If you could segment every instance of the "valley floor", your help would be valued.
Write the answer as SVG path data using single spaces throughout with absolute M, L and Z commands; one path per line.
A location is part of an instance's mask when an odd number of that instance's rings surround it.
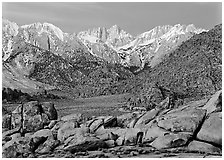
M 123 114 L 124 112 L 119 111 L 118 108 L 121 107 L 125 100 L 125 98 L 129 96 L 128 94 L 120 94 L 122 95 L 118 95 L 102 96 L 89 98 L 69 99 L 60 99 L 52 100 L 58 112 L 60 118 L 61 117 L 69 114 L 76 113 L 82 113 L 84 117 L 100 116 L 107 115 L 111 115 L 115 116 Z M 19 104 L 3 104 L 9 111 L 13 111 Z

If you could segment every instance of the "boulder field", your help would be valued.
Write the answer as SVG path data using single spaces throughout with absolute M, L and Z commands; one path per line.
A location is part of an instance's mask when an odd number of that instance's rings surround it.
M 93 118 L 85 121 L 81 114 L 77 113 L 58 118 L 58 114 L 53 103 L 49 102 L 40 103 L 36 101 L 31 101 L 20 105 L 11 113 L 6 113 L 2 118 L 2 125 L 3 129 L 2 138 L 2 157 L 8 158 L 39 157 L 39 158 L 46 157 L 88 157 L 92 158 L 109 157 L 130 157 L 137 156 L 142 154 L 172 152 L 197 153 L 221 155 L 222 151 L 222 112 L 221 91 L 219 91 L 208 99 L 191 102 L 173 109 L 167 109 L 166 105 L 157 107 L 149 111 L 137 111 L 130 113 L 126 113 L 120 116 L 102 116 Z

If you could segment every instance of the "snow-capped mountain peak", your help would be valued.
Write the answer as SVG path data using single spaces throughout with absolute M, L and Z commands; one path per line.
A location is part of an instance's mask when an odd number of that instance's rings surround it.
M 134 40 L 127 44 L 118 48 L 118 51 L 120 55 L 126 55 L 126 57 L 124 61 L 124 63 L 131 65 L 137 65 L 143 67 L 146 62 L 152 67 L 161 62 L 164 56 L 174 49 L 184 41 L 185 41 L 191 37 L 195 34 L 198 34 L 206 30 L 200 28 L 196 28 L 193 24 L 187 25 L 186 25 L 177 24 L 172 26 L 170 25 L 158 26 L 152 29 L 137 36 Z
M 61 29 L 52 24 L 45 22 L 43 24 L 39 22 L 36 23 L 33 23 L 28 25 L 24 25 L 20 27 L 23 29 L 29 29 L 33 28 L 37 30 L 38 34 L 43 34 L 41 33 L 46 32 L 50 34 L 51 34 L 52 31 L 52 34 L 56 35 L 62 42 L 64 38 L 63 34 L 64 36 L 64 34 Z
M 94 44 L 95 42 L 95 40 L 98 39 L 98 41 L 102 41 L 103 42 L 109 46 L 115 49 L 120 46 L 122 46 L 128 43 L 133 40 L 133 36 L 128 33 L 120 28 L 118 25 L 114 25 L 108 29 L 104 28 L 106 27 L 101 27 L 90 29 L 86 31 L 81 31 L 83 32 L 78 33 L 78 37 L 83 40 L 86 40 L 92 43 L 93 41 L 92 41 L 94 38 Z
M 10 55 L 14 41 L 13 37 L 17 37 L 15 42 L 23 41 L 52 52 L 58 55 L 68 53 L 70 57 L 76 50 L 83 50 L 87 51 L 93 55 L 101 58 L 107 61 L 115 63 L 120 63 L 126 66 L 139 66 L 144 67 L 145 62 L 146 63 L 150 64 L 154 57 L 160 58 L 174 49 L 184 41 L 197 34 L 207 30 L 196 28 L 193 24 L 187 25 L 180 25 L 182 24 L 158 26 L 135 37 L 128 33 L 117 25 L 114 25 L 108 29 L 104 27 L 99 27 L 80 32 L 77 34 L 72 34 L 64 33 L 61 29 L 54 25 L 46 22 L 42 23 L 39 22 L 19 27 L 16 23 L 11 22 L 7 20 L 3 20 L 3 51 L 7 60 Z M 157 64 L 157 60 L 155 64 Z
M 14 22 L 8 21 L 10 20 L 3 19 L 2 22 L 2 26 L 3 32 L 13 36 L 17 35 L 18 33 L 19 26 Z

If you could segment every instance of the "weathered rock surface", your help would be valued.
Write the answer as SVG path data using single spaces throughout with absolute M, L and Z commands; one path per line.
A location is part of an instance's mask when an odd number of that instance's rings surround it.
M 188 146 L 188 150 L 193 151 L 203 152 L 208 153 L 221 153 L 221 149 L 214 146 L 208 143 L 197 141 L 193 140 L 195 141 L 190 142 Z
M 134 126 L 136 128 L 143 126 L 144 126 L 156 117 L 160 110 L 158 109 L 153 109 L 147 112 L 142 116 L 140 117 Z
M 206 111 L 201 109 L 187 108 L 183 108 L 185 109 L 181 109 L 174 111 L 176 112 L 169 112 L 163 116 L 160 117 L 158 122 L 158 126 L 165 129 L 169 131 L 176 132 L 189 132 L 193 134 L 202 121 L 206 113 Z
M 21 138 L 14 139 L 6 143 L 2 148 L 2 157 L 5 158 L 14 158 L 23 157 L 23 154 L 29 153 L 30 151 L 30 144 L 29 146 L 30 139 L 26 137 L 19 137 Z
M 132 123 L 130 122 L 133 121 L 134 118 L 140 118 L 138 117 L 142 114 L 138 112 L 134 112 L 132 113 L 128 113 L 117 117 L 117 123 L 118 127 L 124 128 L 128 126 L 128 124 Z
M 21 137 L 21 134 L 20 133 L 17 133 L 13 134 L 10 136 L 12 140 L 17 139 Z
M 10 131 L 11 127 L 11 115 L 9 114 L 5 114 L 4 116 L 3 114 L 2 121 L 2 128 L 9 129 Z
M 98 138 L 91 134 L 83 134 L 80 128 L 77 128 L 76 131 L 73 136 L 71 136 L 67 139 L 65 140 L 64 145 L 64 149 L 71 152 L 72 153 L 74 153 L 78 151 L 97 150 L 99 148 L 105 148 L 107 147 L 106 143 L 102 140 Z
M 207 114 L 211 113 L 215 111 L 219 111 L 218 112 L 222 111 L 222 90 L 221 90 L 217 92 L 216 92 L 206 104 L 203 108 L 202 106 L 203 109 L 207 110 Z
M 12 112 L 11 123 L 12 128 L 22 127 L 21 128 L 21 132 L 25 132 L 23 133 L 30 132 L 34 132 L 44 128 L 44 126 L 47 126 L 50 122 L 48 114 L 47 116 L 48 111 L 46 109 L 46 114 L 42 106 L 39 102 L 35 101 L 30 101 L 30 102 L 20 105 Z
M 76 123 L 77 122 L 72 121 L 68 121 L 63 124 L 61 126 L 58 130 L 57 135 L 57 139 L 61 141 L 62 142 L 69 137 L 77 132 L 76 128 L 78 127 Z
M 54 108 L 54 104 L 51 102 L 43 102 L 42 105 L 44 112 L 45 113 L 46 113 L 50 121 L 51 120 L 57 120 L 58 118 L 58 114 L 55 107 Z
M 89 129 L 90 127 L 90 132 L 93 133 L 102 126 L 103 126 L 104 122 L 104 119 L 96 119 L 90 124 Z
M 158 126 L 157 122 L 155 121 L 153 122 L 152 122 L 145 126 L 144 130 L 143 128 L 144 133 L 143 140 L 144 143 L 150 143 L 156 139 L 157 138 L 161 136 L 164 136 L 166 134 L 170 133 L 170 132 L 166 130 L 159 127 Z
M 104 120 L 104 127 L 107 128 L 112 127 L 116 127 L 117 125 L 117 117 L 111 116 L 107 116 L 109 117 L 105 117 Z
M 51 138 L 48 138 L 44 143 L 40 144 L 36 150 L 34 151 L 37 153 L 42 154 L 46 154 L 52 152 L 54 149 L 55 148 L 60 144 L 60 141 L 59 140 L 55 140 Z
M 12 112 L 11 122 L 12 120 L 11 124 L 12 122 L 12 128 L 15 128 L 23 126 L 22 125 L 22 117 L 23 113 L 22 112 L 23 107 L 24 106 L 20 105 L 13 111 Z
M 198 134 L 197 133 L 197 138 L 204 141 L 217 144 L 218 145 L 222 145 L 222 112 L 217 112 L 215 113 L 211 113 L 207 119 L 206 119 L 201 128 Z
M 112 148 L 116 146 L 115 143 L 115 141 L 113 140 L 108 140 L 103 142 L 107 143 L 106 144 L 108 148 Z
M 53 134 L 52 134 L 51 130 L 47 129 L 43 129 L 41 130 L 40 130 L 36 132 L 32 135 L 32 138 L 42 137 L 46 138 L 50 138 L 48 137 L 53 138 Z
M 44 125 L 47 125 L 48 119 L 44 119 L 48 117 L 44 115 L 35 115 L 33 116 L 28 116 L 24 117 L 23 126 L 23 131 L 26 132 L 34 132 L 44 128 Z
M 158 149 L 163 149 L 177 147 L 185 145 L 191 136 L 189 133 L 179 133 L 177 134 L 173 133 L 169 133 L 171 134 L 166 134 L 163 136 L 161 136 L 155 139 L 155 140 L 150 144 L 154 147 Z
M 51 120 L 48 126 L 49 129 L 51 129 L 55 126 L 58 121 L 56 120 Z

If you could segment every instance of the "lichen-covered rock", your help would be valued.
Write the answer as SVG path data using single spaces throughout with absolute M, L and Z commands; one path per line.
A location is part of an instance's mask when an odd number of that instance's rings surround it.
M 12 128 L 15 128 L 23 126 L 22 125 L 22 113 L 23 105 L 20 105 L 16 107 L 16 108 L 12 113 L 11 122 Z
M 58 130 L 57 135 L 57 139 L 61 141 L 62 142 L 69 137 L 75 134 L 77 130 L 74 128 L 77 128 L 78 127 L 77 122 L 73 121 L 67 121 L 65 122 L 64 122 Z
M 221 153 L 221 149 L 214 146 L 208 143 L 197 141 L 195 140 L 191 142 L 188 144 L 188 150 L 191 151 L 195 151 L 209 153 Z
M 38 101 L 29 101 L 31 102 L 24 103 L 23 106 L 22 110 L 23 116 L 30 116 L 30 117 L 41 114 L 42 113 L 44 113 L 42 106 L 40 105 Z
M 194 132 L 201 123 L 204 117 L 205 117 L 206 111 L 201 109 L 189 108 L 185 108 L 181 109 L 178 109 L 174 111 L 168 113 L 160 117 L 159 118 L 158 122 L 158 126 L 165 129 L 169 131 L 176 132 L 189 132 L 193 134 Z
M 158 149 L 164 149 L 176 147 L 180 147 L 186 144 L 189 139 L 190 137 L 191 139 L 191 134 L 187 133 L 179 133 L 177 134 L 173 133 L 169 133 L 167 134 L 166 134 L 162 136 L 160 136 L 154 140 L 154 141 L 150 144 L 154 147 Z
M 30 153 L 30 144 L 29 146 L 30 139 L 26 137 L 19 137 L 21 138 L 17 138 L 10 141 L 5 144 L 2 148 L 2 157 L 5 158 L 16 158 L 22 155 L 22 154 L 29 153 Z
M 44 143 L 40 144 L 36 150 L 34 151 L 37 153 L 42 154 L 46 154 L 52 152 L 54 149 L 55 148 L 60 144 L 60 141 L 59 140 L 55 140 L 49 137 Z
M 51 131 L 52 130 L 47 129 L 44 129 L 40 130 L 29 136 L 26 136 L 30 138 L 30 147 L 32 152 L 35 152 L 36 149 L 48 139 L 49 141 L 49 139 L 53 139 L 53 135 Z
M 11 115 L 9 114 L 5 114 L 4 116 L 3 114 L 2 121 L 2 128 L 5 128 L 10 130 L 12 128 L 11 123 Z
M 40 129 L 43 129 L 46 124 L 47 126 L 50 122 L 48 117 L 44 112 L 43 108 L 42 107 L 39 103 L 38 101 L 30 101 L 30 102 L 19 105 L 12 113 L 11 123 L 13 129 L 14 128 L 21 127 L 21 132 L 34 132 Z
M 26 132 L 34 132 L 44 128 L 44 122 L 42 120 L 42 116 L 40 115 L 35 115 L 31 117 L 29 116 L 24 116 L 23 123 L 23 131 Z
M 200 130 L 197 135 L 197 138 L 201 140 L 213 143 L 220 145 L 222 145 L 222 112 L 214 112 L 216 113 L 211 113 L 207 119 L 204 122 Z
M 56 108 L 55 108 L 53 103 L 51 102 L 43 102 L 42 105 L 44 113 L 47 114 L 47 115 L 50 121 L 51 120 L 57 120 L 58 118 L 58 114 Z

